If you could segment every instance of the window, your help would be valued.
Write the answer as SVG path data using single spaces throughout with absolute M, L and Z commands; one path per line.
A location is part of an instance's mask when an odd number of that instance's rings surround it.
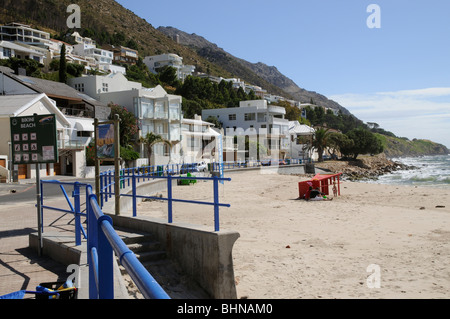
M 229 117 L 230 122 L 231 121 L 235 121 L 236 119 L 236 114 L 230 114 Z
M 8 58 L 12 57 L 12 53 L 11 49 L 5 48 L 3 48 L 3 56 L 6 57 L 10 57 Z
M 245 119 L 245 121 L 255 121 L 256 117 L 255 113 L 246 113 L 244 117 Z
M 267 122 L 266 115 L 265 113 L 258 113 L 258 121 L 259 123 L 266 122 Z
M 75 89 L 80 92 L 83 93 L 84 93 L 84 83 L 78 83 L 80 84 L 75 84 Z
M 102 91 L 104 92 L 108 92 L 109 91 L 108 86 L 108 84 L 107 83 L 103 83 L 103 86 Z
M 142 117 L 145 118 L 150 118 L 150 119 L 154 117 L 154 105 L 152 100 L 148 99 L 142 99 L 141 101 L 142 113 Z
M 88 131 L 78 131 L 77 134 L 78 137 L 83 137 L 90 138 L 92 137 L 92 133 Z

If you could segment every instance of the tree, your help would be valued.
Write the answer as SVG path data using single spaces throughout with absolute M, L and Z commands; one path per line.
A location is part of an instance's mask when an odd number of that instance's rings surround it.
M 85 66 L 83 65 L 76 64 L 72 63 L 68 63 L 67 66 L 67 73 L 72 76 L 75 77 L 81 77 L 85 69 Z
M 139 130 L 137 118 L 130 112 L 125 108 L 115 104 L 110 103 L 109 106 L 111 109 L 111 113 L 110 118 L 112 121 L 117 113 L 120 118 L 120 144 L 126 148 L 135 137 Z
M 170 66 L 166 66 L 158 70 L 159 80 L 164 83 L 170 86 L 177 87 L 179 86 L 180 82 L 177 75 L 177 70 L 173 67 Z
M 172 148 L 172 143 L 168 140 L 165 139 L 159 135 L 152 133 L 154 132 L 149 132 L 145 137 L 141 137 L 139 141 L 140 143 L 145 145 L 147 149 L 147 154 L 149 162 L 149 166 L 151 163 L 151 159 L 153 152 L 153 146 L 157 144 L 162 143 L 167 145 Z
M 1 60 L 0 61 L 0 65 L 8 67 L 14 70 L 14 71 L 17 75 L 19 73 L 19 69 L 25 69 L 26 73 L 26 75 L 34 77 L 40 77 L 41 75 L 41 68 L 45 66 L 36 61 L 32 59 L 21 59 L 14 57 L 10 57 L 12 58 Z
M 316 129 L 311 143 L 308 148 L 310 149 L 308 150 L 317 150 L 319 156 L 318 160 L 319 162 L 323 162 L 323 153 L 326 148 L 330 145 L 330 139 L 331 133 L 329 129 L 319 128 L 321 129 Z
M 67 71 L 66 52 L 66 47 L 64 43 L 61 48 L 60 55 L 59 77 L 59 82 L 63 83 L 67 83 Z
M 353 141 L 353 145 L 349 144 L 341 148 L 342 153 L 346 156 L 352 157 L 355 159 L 361 154 L 369 154 L 374 155 L 383 152 L 383 147 L 380 139 L 376 137 L 373 133 L 363 128 L 358 128 L 352 130 L 346 134 L 349 139 Z
M 354 141 L 348 138 L 348 136 L 344 134 L 340 133 L 331 133 L 329 139 L 329 146 L 333 155 L 337 156 L 338 152 L 342 154 L 344 152 L 341 150 L 349 149 L 353 147 L 354 145 Z

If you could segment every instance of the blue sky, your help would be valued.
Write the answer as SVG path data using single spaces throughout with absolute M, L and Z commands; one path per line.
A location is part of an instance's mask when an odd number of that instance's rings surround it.
M 120 4 L 144 18 L 155 27 L 172 26 L 189 33 L 197 33 L 235 56 L 255 63 L 260 62 L 276 67 L 300 87 L 323 94 L 339 103 L 365 122 L 374 122 L 398 135 L 410 138 L 425 138 L 450 146 L 450 0 L 347 0 L 343 1 L 327 0 L 306 1 L 300 0 L 233 0 L 221 1 L 213 0 L 171 1 L 171 7 L 156 1 L 118 0 Z M 381 28 L 369 28 L 366 22 L 373 12 L 366 12 L 370 4 L 376 4 L 380 9 Z

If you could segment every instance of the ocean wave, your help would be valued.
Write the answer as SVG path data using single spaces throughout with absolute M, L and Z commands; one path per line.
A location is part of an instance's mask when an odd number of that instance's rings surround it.
M 397 159 L 395 160 L 406 165 L 415 167 L 416 169 L 405 170 L 399 171 L 380 177 L 378 183 L 389 184 L 424 186 L 437 186 L 450 187 L 450 155 L 442 155 L 438 156 L 427 156 Z

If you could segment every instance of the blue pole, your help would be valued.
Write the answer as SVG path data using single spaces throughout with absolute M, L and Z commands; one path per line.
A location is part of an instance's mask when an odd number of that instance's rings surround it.
M 133 198 L 132 196 L 132 201 L 133 217 L 136 217 L 137 215 L 137 206 L 136 189 L 136 181 L 135 170 L 133 170 L 132 179 L 132 192 Z
M 80 203 L 80 187 L 79 182 L 75 182 L 74 184 L 74 188 L 73 195 L 75 207 L 74 209 L 75 219 L 75 232 L 76 246 L 80 246 L 81 244 L 81 225 L 80 216 L 81 212 Z
M 217 233 L 220 229 L 219 218 L 219 178 L 216 176 L 214 176 L 214 181 L 213 179 L 214 187 L 214 216 L 215 230 Z
M 104 203 L 104 199 L 103 195 L 104 189 L 104 175 L 102 174 L 100 174 L 100 194 L 98 194 L 96 195 L 100 197 L 100 207 L 102 207 L 103 209 Z
M 173 204 L 172 198 L 173 200 L 172 193 L 172 176 L 169 174 L 167 178 L 168 197 L 168 223 L 171 224 L 173 223 L 173 210 L 172 212 L 173 207 L 172 202 Z

